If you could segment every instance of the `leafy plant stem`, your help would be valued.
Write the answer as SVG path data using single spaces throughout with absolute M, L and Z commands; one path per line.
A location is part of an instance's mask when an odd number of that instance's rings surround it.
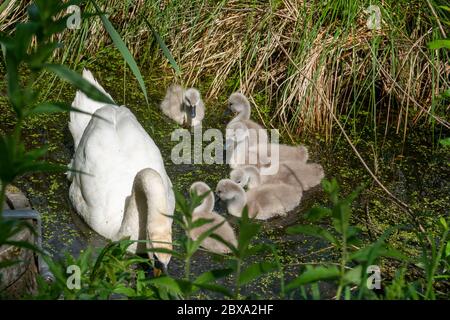
M 240 287 L 239 280 L 241 272 L 241 259 L 237 259 L 236 275 L 235 284 L 235 299 L 238 299 L 240 292 Z
M 6 183 L 3 181 L 1 181 L 0 184 L 0 203 L 2 210 L 0 213 L 0 221 L 3 217 L 3 204 L 5 200 L 6 187 Z
M 445 248 L 447 240 L 449 230 L 446 230 L 443 235 L 440 242 L 440 246 L 437 254 L 433 257 L 433 261 L 429 276 L 428 278 L 426 291 L 425 294 L 426 299 L 434 299 L 433 287 L 434 281 L 434 276 L 441 260 L 444 248 Z
M 340 270 L 339 285 L 337 290 L 336 297 L 337 300 L 341 300 L 340 299 L 344 285 L 344 280 L 345 270 L 347 258 L 347 247 L 346 234 L 345 230 L 343 230 L 342 237 L 342 246 L 341 250 L 343 251 L 341 253 Z

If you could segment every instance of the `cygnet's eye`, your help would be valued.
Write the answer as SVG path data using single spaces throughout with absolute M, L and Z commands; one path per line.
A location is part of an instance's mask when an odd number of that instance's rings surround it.
M 238 180 L 237 183 L 240 184 L 241 182 L 241 180 Z

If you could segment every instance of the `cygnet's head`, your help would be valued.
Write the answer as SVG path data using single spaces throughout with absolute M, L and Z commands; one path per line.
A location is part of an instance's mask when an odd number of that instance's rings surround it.
M 189 114 L 191 118 L 195 118 L 196 114 L 196 109 L 201 103 L 201 97 L 200 93 L 197 89 L 193 88 L 189 88 L 184 92 L 183 101 L 183 105 Z
M 249 181 L 249 177 L 246 171 L 242 168 L 235 168 L 237 169 L 233 169 L 230 174 L 230 179 L 239 185 L 244 188 L 248 183 Z
M 199 196 L 201 196 L 208 192 L 209 191 L 211 191 L 210 187 L 205 183 L 201 181 L 196 181 L 198 182 L 195 182 L 191 185 L 190 190 L 191 193 L 195 193 Z
M 248 100 L 245 95 L 239 92 L 234 92 L 236 93 L 231 94 L 228 100 L 228 107 L 231 111 L 235 113 L 239 113 L 250 108 L 250 105 Z
M 215 192 L 220 199 L 224 201 L 230 200 L 234 198 L 239 192 L 243 190 L 237 183 L 229 179 L 223 179 L 217 184 Z

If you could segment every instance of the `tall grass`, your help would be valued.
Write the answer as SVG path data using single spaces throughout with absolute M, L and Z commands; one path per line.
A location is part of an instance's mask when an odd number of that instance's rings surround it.
M 238 89 L 249 95 L 256 108 L 256 115 L 265 125 L 279 127 L 293 138 L 305 130 L 326 133 L 327 139 L 331 138 L 333 130 L 331 111 L 357 134 L 363 124 L 386 134 L 392 126 L 398 135 L 405 137 L 413 125 L 428 122 L 449 127 L 447 112 L 448 100 L 436 99 L 438 93 L 449 87 L 447 52 L 427 49 L 426 42 L 443 37 L 447 12 L 439 6 L 444 4 L 442 0 L 428 1 L 429 6 L 418 0 L 408 1 L 298 1 L 294 0 L 248 1 L 221 1 L 199 0 L 186 3 L 182 1 L 142 1 L 126 2 L 115 0 L 97 1 L 106 12 L 135 57 L 139 57 L 141 67 L 150 68 L 161 64 L 168 66 L 167 60 L 160 58 L 161 53 L 145 18 L 152 24 L 168 46 L 181 69 L 183 82 L 188 86 L 209 82 L 207 98 L 215 98 L 229 91 Z M 78 63 L 85 57 L 93 56 L 110 39 L 98 20 L 86 20 L 79 31 L 63 34 L 66 46 L 61 55 L 62 60 Z M 369 30 L 366 24 L 370 15 L 364 11 L 370 5 L 379 5 L 382 15 L 381 30 Z M 22 19 L 24 2 L 12 0 L 6 10 L 0 14 L 0 21 L 6 17 Z M 82 8 L 83 12 L 94 12 L 89 2 Z M 364 120 L 359 128 L 355 120 L 356 116 Z M 7 23 L 2 29 L 11 27 Z

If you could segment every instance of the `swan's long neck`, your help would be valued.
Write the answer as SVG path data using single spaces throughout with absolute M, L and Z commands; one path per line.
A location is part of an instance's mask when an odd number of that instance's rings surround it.
M 240 217 L 242 216 L 242 212 L 247 202 L 247 198 L 245 192 L 243 188 L 239 186 L 238 185 L 235 191 L 235 196 L 231 199 L 227 201 L 227 209 L 229 213 L 235 216 Z
M 245 166 L 247 167 L 243 168 L 246 175 L 248 179 L 247 181 L 247 185 L 249 188 L 253 188 L 259 186 L 261 183 L 261 178 L 259 170 L 254 166 Z
M 168 216 L 167 192 L 160 175 L 152 169 L 144 169 L 136 174 L 133 185 L 132 193 L 126 204 L 123 221 L 117 238 L 133 234 L 132 230 L 138 229 L 138 234 L 139 240 L 150 240 L 146 247 L 153 248 L 159 248 L 172 249 L 172 219 Z M 170 259 L 170 255 L 163 253 L 155 253 L 159 260 L 164 263 L 168 263 Z M 149 256 L 153 257 L 153 253 L 149 251 Z
M 195 208 L 193 212 L 194 214 L 197 212 L 212 212 L 214 208 L 215 202 L 214 196 L 212 192 L 210 190 L 208 194 L 204 199 L 203 199 L 201 204 Z M 199 196 L 200 195 L 204 195 L 203 194 L 208 191 L 203 191 L 205 192 L 200 192 Z
M 249 120 L 250 118 L 251 111 L 250 106 L 248 103 L 243 103 L 245 104 L 241 104 L 242 108 L 242 109 L 237 115 L 231 122 L 239 121 L 244 120 Z

